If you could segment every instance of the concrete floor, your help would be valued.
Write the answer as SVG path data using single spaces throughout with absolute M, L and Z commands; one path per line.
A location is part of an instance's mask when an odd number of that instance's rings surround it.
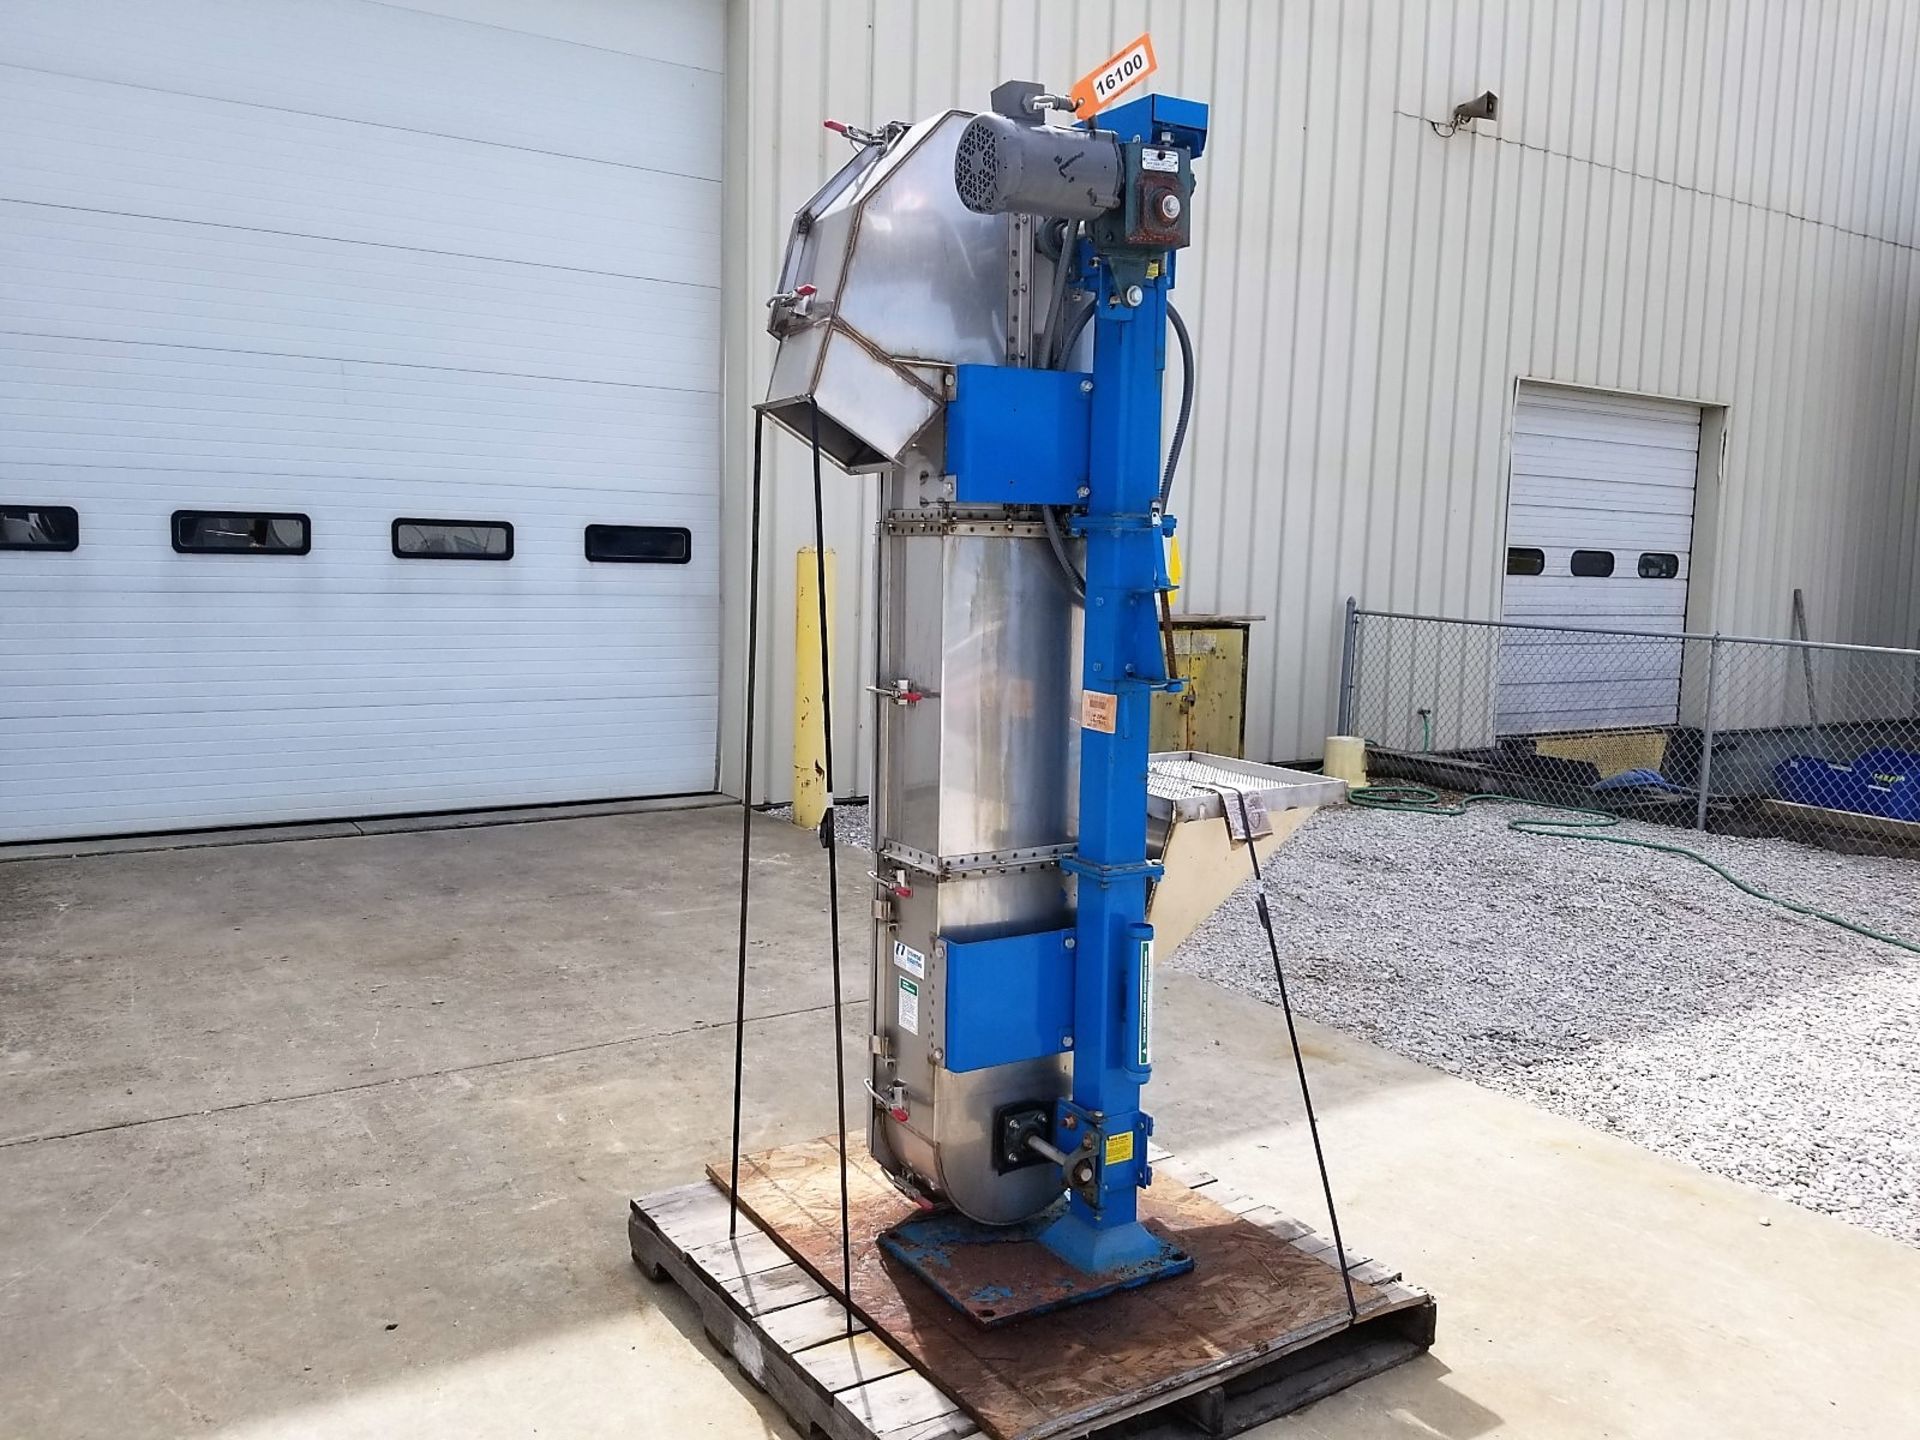
M 777 1412 L 712 1355 L 684 1298 L 638 1277 L 624 1253 L 625 1198 L 693 1178 L 727 1137 L 736 815 L 710 810 L 0 865 L 0 1217 L 0 1434 L 8 1436 L 787 1436 Z M 1256 1432 L 1271 1437 L 1885 1437 L 1919 1434 L 1920 1252 L 1817 1216 L 1311 1025 L 1304 1030 L 1347 1231 L 1440 1297 L 1440 1343 L 1429 1357 Z M 1316 1190 L 1278 1012 L 1189 976 L 1164 976 L 1154 1108 L 1162 1140 L 1237 1184 L 1313 1218 Z M 808 837 L 768 820 L 759 827 L 748 1112 L 751 1145 L 815 1135 L 833 1124 L 820 852 Z M 863 956 L 851 953 L 851 995 L 864 996 Z M 859 885 L 847 906 L 857 953 Z

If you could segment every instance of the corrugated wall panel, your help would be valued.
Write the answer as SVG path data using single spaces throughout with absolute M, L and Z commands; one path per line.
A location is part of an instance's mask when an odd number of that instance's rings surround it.
M 736 0 L 733 28 L 727 457 L 731 524 L 729 712 L 737 715 L 744 642 L 744 495 L 750 420 L 773 347 L 759 329 L 789 214 L 843 153 L 817 123 L 827 113 L 865 122 L 983 103 L 996 80 L 1025 75 L 1061 84 L 1147 27 L 1162 59 L 1158 87 L 1211 102 L 1215 124 L 1176 298 L 1195 328 L 1202 382 L 1177 509 L 1188 563 L 1185 608 L 1257 613 L 1248 746 L 1269 758 L 1313 756 L 1331 723 L 1342 598 L 1473 617 L 1498 614 L 1513 395 L 1521 378 L 1699 400 L 1724 424 L 1724 461 L 1708 453 L 1692 607 L 1693 623 L 1752 633 L 1784 633 L 1792 588 L 1806 589 L 1816 636 L 1910 644 L 1920 620 L 1920 458 L 1911 439 L 1920 384 L 1920 145 L 1914 144 L 1920 8 L 1888 0 L 1810 6 L 1795 0 L 1554 0 L 1190 0 L 1186 2 Z M 811 529 L 803 453 L 784 439 L 774 446 L 759 771 L 770 795 L 784 796 L 790 738 L 792 554 Z M 866 787 L 852 760 L 864 744 L 866 483 L 829 475 L 829 522 L 841 553 L 842 668 L 836 697 L 844 790 Z M 1503 97 L 1500 122 L 1443 138 L 1428 124 L 1489 87 Z M 737 785 L 737 728 L 722 768 Z

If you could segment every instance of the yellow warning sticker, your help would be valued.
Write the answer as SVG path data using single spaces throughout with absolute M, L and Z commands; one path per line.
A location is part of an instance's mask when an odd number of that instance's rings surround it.
M 1134 1155 L 1134 1132 L 1130 1130 L 1107 1136 L 1105 1143 L 1104 1156 L 1105 1163 L 1111 1165 L 1130 1161 Z
M 1084 688 L 1082 695 L 1081 712 L 1081 728 L 1108 734 L 1115 733 L 1117 726 L 1117 696 L 1113 694 Z

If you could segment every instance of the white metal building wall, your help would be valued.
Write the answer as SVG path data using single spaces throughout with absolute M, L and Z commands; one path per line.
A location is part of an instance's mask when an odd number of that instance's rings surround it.
M 1214 122 L 1177 298 L 1194 326 L 1202 371 L 1189 466 L 1178 493 L 1190 609 L 1258 613 L 1249 699 L 1249 750 L 1281 759 L 1314 755 L 1332 720 L 1342 600 L 1491 619 L 1499 610 L 1511 403 L 1519 377 L 1724 404 L 1725 454 L 1706 456 L 1694 553 L 1694 625 L 1784 634 L 1793 587 L 1806 589 L 1815 637 L 1911 644 L 1919 621 L 1920 497 L 1912 422 L 1920 371 L 1919 7 L 1896 0 L 1828 4 L 1654 0 L 1070 0 L 1040 6 L 1009 0 L 734 0 L 730 46 L 727 452 L 730 596 L 743 596 L 747 416 L 773 347 L 759 327 L 789 215 L 845 152 L 820 117 L 868 123 L 956 104 L 981 108 L 993 83 L 1012 75 L 1064 83 L 1147 28 L 1162 61 L 1157 87 L 1210 102 Z M 791 676 L 792 553 L 810 530 L 802 456 L 782 440 L 773 463 L 775 575 L 766 608 L 762 782 L 785 794 Z M 836 478 L 829 490 L 845 650 L 835 708 L 844 757 L 865 720 L 851 648 L 863 644 L 865 485 Z M 1444 139 L 1428 124 L 1489 87 L 1501 95 L 1502 119 Z M 722 720 L 735 724 L 746 625 L 733 606 Z M 737 775 L 737 728 L 722 745 L 723 774 Z
M 0 12 L 0 503 L 74 505 L 82 539 L 74 553 L 0 552 L 0 839 L 705 790 L 714 780 L 718 632 L 719 242 L 725 13 L 722 0 L 18 0 Z M 301 556 L 174 554 L 168 515 L 187 508 L 295 511 L 312 517 L 312 553 Z M 388 526 L 399 515 L 509 521 L 514 558 L 490 564 L 395 559 Z M 582 529 L 588 522 L 686 526 L 695 538 L 687 565 L 587 564 Z

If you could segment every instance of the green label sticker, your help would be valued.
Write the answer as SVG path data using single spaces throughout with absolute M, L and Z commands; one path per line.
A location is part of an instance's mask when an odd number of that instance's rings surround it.
M 1139 1001 L 1138 1064 L 1142 1067 L 1150 1066 L 1151 1060 L 1153 942 L 1150 938 L 1139 941 Z

